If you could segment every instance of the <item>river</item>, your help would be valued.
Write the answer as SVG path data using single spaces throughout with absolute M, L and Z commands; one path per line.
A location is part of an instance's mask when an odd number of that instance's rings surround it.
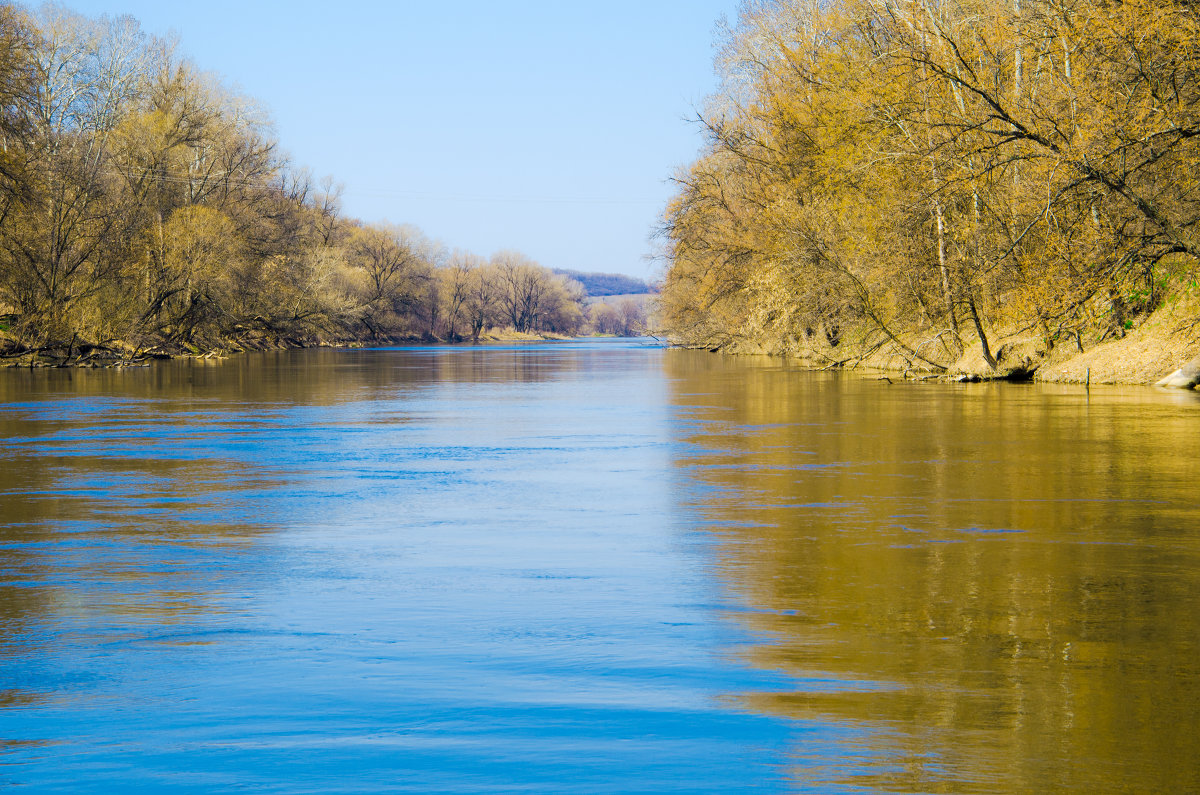
M 809 373 L 776 360 L 668 350 L 639 341 L 607 340 L 512 346 L 285 351 L 123 370 L 0 370 L 0 783 L 37 791 L 490 792 L 1200 792 L 1200 462 L 1190 444 L 1200 430 L 1200 395 L 1132 388 L 885 382 L 862 373 Z

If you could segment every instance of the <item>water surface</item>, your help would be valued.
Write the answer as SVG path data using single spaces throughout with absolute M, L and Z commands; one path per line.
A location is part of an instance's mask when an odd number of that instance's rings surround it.
M 1200 427 L 1197 397 L 1145 390 L 993 385 L 890 385 L 855 374 L 804 373 L 772 360 L 739 359 L 607 341 L 509 347 L 280 352 L 123 371 L 0 371 L 0 781 L 36 790 L 181 789 L 186 791 L 641 792 L 907 792 L 1180 791 L 1200 789 L 1194 737 L 1200 726 L 1200 513 L 1195 495 L 1200 469 L 1186 447 Z

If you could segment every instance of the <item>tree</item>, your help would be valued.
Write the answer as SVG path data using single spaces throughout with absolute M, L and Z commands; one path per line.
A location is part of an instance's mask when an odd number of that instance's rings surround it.
M 621 336 L 623 324 L 620 314 L 613 305 L 603 302 L 598 302 L 589 307 L 588 316 L 588 323 L 594 333 Z
M 160 335 L 169 340 L 191 343 L 198 328 L 219 318 L 222 311 L 231 308 L 229 273 L 236 272 L 243 253 L 230 218 L 215 210 L 200 205 L 177 210 L 165 224 L 147 230 L 145 241 L 146 263 L 143 272 L 146 308 L 137 319 L 135 327 Z
M 86 312 L 86 302 L 102 293 L 120 272 L 136 217 L 130 198 L 114 175 L 107 142 L 145 81 L 147 60 L 144 35 L 131 17 L 93 21 L 47 4 L 36 21 L 40 35 L 31 52 L 32 92 L 28 104 L 31 131 L 22 190 L 13 197 L 0 230 L 0 256 L 10 298 L 22 317 L 23 326 L 45 340 L 62 339 Z
M 485 329 L 498 322 L 503 291 L 499 272 L 491 264 L 475 264 L 466 273 L 463 306 L 463 314 L 471 334 L 472 341 L 477 343 Z
M 446 338 L 453 340 L 461 340 L 460 325 L 465 321 L 470 322 L 470 311 L 469 302 L 473 280 L 484 263 L 481 257 L 465 252 L 457 251 L 450 255 L 447 266 L 440 272 L 440 282 L 441 299 L 445 308 Z M 476 329 L 472 323 L 473 336 L 477 339 L 480 329 Z
M 0 203 L 0 225 L 7 219 L 12 200 L 24 189 L 23 183 L 28 178 L 26 160 L 33 146 L 32 110 L 31 105 L 36 83 L 36 73 L 34 69 L 35 35 L 23 13 L 11 4 L 0 5 Z
M 432 266 L 419 238 L 412 228 L 393 226 L 369 226 L 357 230 L 350 236 L 349 247 L 352 265 L 361 270 L 365 278 L 365 288 L 360 298 L 363 309 L 362 319 L 372 337 L 378 340 L 389 327 L 393 329 L 403 316 L 411 312 L 423 297 L 423 291 L 431 277 Z

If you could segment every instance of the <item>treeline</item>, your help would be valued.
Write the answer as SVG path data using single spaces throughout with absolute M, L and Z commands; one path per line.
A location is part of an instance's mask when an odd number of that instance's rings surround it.
M 69 358 L 82 352 L 203 351 L 267 345 L 406 338 L 477 339 L 493 326 L 525 333 L 579 334 L 587 323 L 582 287 L 516 253 L 500 253 L 489 260 L 440 247 L 410 228 L 366 224 L 341 216 L 338 187 L 329 178 L 318 183 L 283 155 L 264 111 L 178 55 L 174 43 L 148 35 L 129 17 L 90 19 L 50 4 L 33 11 L 5 3 L 0 6 L 0 355 L 53 350 Z
M 650 295 L 636 296 L 625 295 L 615 298 L 611 296 L 604 296 L 590 303 L 588 310 L 588 327 L 593 333 L 624 337 L 639 336 L 647 333 L 649 312 L 648 308 Z
M 747 0 L 720 53 L 724 85 L 701 115 L 709 140 L 703 155 L 678 177 L 679 193 L 667 210 L 665 230 L 671 260 L 660 302 L 663 320 L 679 343 L 716 348 L 759 348 L 843 364 L 873 356 L 941 370 L 971 355 L 998 371 L 1036 367 L 1038 359 L 1124 335 L 1168 300 L 1193 300 L 1200 253 L 1200 8 L 1191 3 L 1142 0 L 1097 3 L 1072 0 Z

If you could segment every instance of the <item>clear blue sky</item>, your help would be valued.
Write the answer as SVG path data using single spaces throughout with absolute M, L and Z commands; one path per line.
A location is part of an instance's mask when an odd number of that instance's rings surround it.
M 283 148 L 319 177 L 328 173 L 345 184 L 344 211 L 363 220 L 413 224 L 448 245 L 487 255 L 505 247 L 519 250 L 548 266 L 652 276 L 649 237 L 672 190 L 666 182 L 676 167 L 691 161 L 702 141 L 696 129 L 684 120 L 716 85 L 712 67 L 714 26 L 721 15 L 735 16 L 738 0 L 651 0 L 468 2 L 269 2 L 217 0 L 184 3 L 155 0 L 75 0 L 64 5 L 87 15 L 131 13 L 152 34 L 178 33 L 183 50 L 203 69 L 215 71 L 270 109 Z

